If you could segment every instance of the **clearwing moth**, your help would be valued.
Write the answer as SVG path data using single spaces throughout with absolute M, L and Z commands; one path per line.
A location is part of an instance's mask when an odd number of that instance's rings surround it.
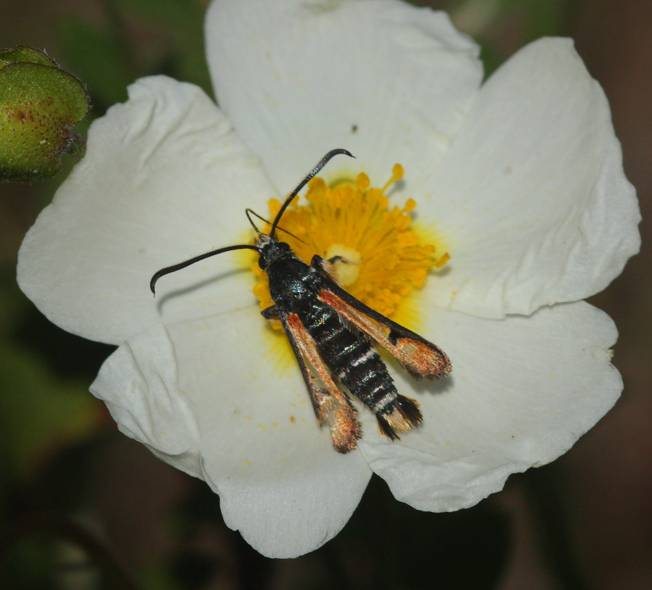
M 344 454 L 355 448 L 362 433 L 350 395 L 355 396 L 375 414 L 381 432 L 392 440 L 422 423 L 422 415 L 416 401 L 399 394 L 380 356 L 371 345 L 372 341 L 390 354 L 415 377 L 439 378 L 451 372 L 451 364 L 446 354 L 435 345 L 370 308 L 340 287 L 333 277 L 332 266 L 338 259 L 325 260 L 315 254 L 309 266 L 297 258 L 288 244 L 276 239 L 277 230 L 285 231 L 278 224 L 288 206 L 301 190 L 334 156 L 341 154 L 354 157 L 349 151 L 339 148 L 328 152 L 288 196 L 272 222 L 269 234 L 260 232 L 250 216 L 251 210 L 246 210 L 247 217 L 257 233 L 256 244 L 239 244 L 213 250 L 177 264 L 160 269 L 150 279 L 150 289 L 154 294 L 157 281 L 163 276 L 215 255 L 238 249 L 253 249 L 259 254 L 258 264 L 268 275 L 270 292 L 274 305 L 262 311 L 264 318 L 280 320 L 295 354 L 320 425 L 328 424 L 334 448 Z

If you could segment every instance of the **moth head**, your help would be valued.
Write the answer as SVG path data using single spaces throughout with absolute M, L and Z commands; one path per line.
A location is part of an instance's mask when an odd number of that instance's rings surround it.
M 293 255 L 290 246 L 286 243 L 278 241 L 265 234 L 260 234 L 257 239 L 256 245 L 259 249 L 260 254 L 258 263 L 261 269 L 265 270 L 275 261 Z

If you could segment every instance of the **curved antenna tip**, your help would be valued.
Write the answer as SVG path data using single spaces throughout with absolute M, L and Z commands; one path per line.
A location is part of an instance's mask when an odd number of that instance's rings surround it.
M 335 148 L 326 153 L 327 154 L 323 157 L 318 166 L 323 167 L 327 161 L 337 155 L 345 155 L 354 159 L 357 157 L 347 149 L 343 148 Z
M 185 268 L 191 265 L 206 259 L 210 257 L 230 251 L 242 249 L 250 249 L 255 250 L 260 253 L 260 248 L 254 245 L 248 244 L 239 244 L 216 249 L 199 255 L 179 263 L 161 269 L 154 273 L 149 283 L 150 289 L 155 296 L 155 286 L 158 280 L 164 276 Z
M 348 150 L 344 148 L 336 148 L 327 152 L 308 174 L 308 175 L 304 177 L 294 190 L 288 196 L 277 213 L 273 221 L 269 235 L 271 238 L 275 238 L 275 233 L 279 222 L 284 212 L 292 201 L 303 187 L 324 168 L 331 159 L 338 155 L 346 155 L 352 158 L 356 157 Z

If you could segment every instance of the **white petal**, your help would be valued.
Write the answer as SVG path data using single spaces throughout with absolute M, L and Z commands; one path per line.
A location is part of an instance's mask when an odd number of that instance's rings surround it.
M 486 317 L 498 317 L 510 313 L 529 313 L 543 305 L 582 299 L 601 290 L 621 272 L 627 259 L 638 251 L 640 242 L 637 226 L 640 216 L 635 191 L 624 175 L 620 146 L 613 129 L 608 104 L 600 87 L 590 76 L 569 40 L 544 39 L 522 49 L 488 81 L 448 155 L 429 182 L 430 199 L 420 207 L 420 213 L 434 221 L 448 242 L 452 256 L 449 271 L 429 284 L 428 297 L 439 305 Z
M 188 394 L 198 424 L 205 479 L 220 496 L 220 505 L 227 526 L 238 530 L 255 549 L 270 557 L 293 557 L 315 549 L 334 536 L 344 525 L 359 502 L 371 473 L 360 453 L 355 451 L 343 456 L 333 449 L 327 429 L 320 431 L 296 361 L 289 356 L 280 366 L 273 350 L 280 344 L 273 335 L 265 334 L 267 327 L 257 308 L 250 308 L 212 318 L 177 324 L 169 328 L 178 362 L 180 389 Z
M 206 26 L 208 59 L 219 102 L 246 143 L 263 158 L 267 170 L 279 190 L 289 190 L 323 153 L 334 147 L 348 147 L 358 158 L 357 163 L 341 158 L 328 167 L 327 175 L 336 176 L 363 167 L 375 182 L 385 182 L 395 161 L 406 165 L 410 179 L 424 175 L 445 152 L 451 137 L 455 134 L 483 77 L 476 44 L 454 29 L 446 14 L 392 0 L 322 1 L 215 0 L 208 13 Z
M 175 361 L 170 341 L 163 327 L 158 325 L 119 347 L 103 364 L 97 377 L 91 386 L 91 392 L 105 403 L 121 432 L 145 445 L 164 461 L 196 477 L 201 477 L 198 430 L 186 399 L 178 392 Z
M 110 108 L 106 116 L 94 122 L 89 132 L 87 152 L 28 233 L 19 253 L 18 281 L 24 291 L 51 321 L 71 332 L 91 339 L 118 344 L 159 321 L 160 310 L 169 319 L 222 310 L 251 301 L 248 284 L 241 274 L 234 273 L 234 255 L 222 256 L 161 280 L 157 301 L 149 293 L 148 280 L 156 270 L 197 254 L 248 238 L 244 207 L 258 204 L 272 193 L 258 163 L 235 136 L 227 120 L 199 88 L 162 77 L 142 79 L 130 87 L 130 101 Z
M 434 310 L 422 334 L 438 343 L 451 356 L 453 371 L 450 381 L 432 385 L 416 384 L 401 373 L 396 375 L 398 390 L 407 393 L 414 387 L 424 415 L 423 426 L 394 443 L 388 442 L 368 426 L 361 447 L 373 470 L 386 480 L 396 498 L 416 508 L 431 511 L 450 511 L 473 505 L 488 495 L 501 489 L 510 474 L 550 462 L 566 451 L 612 407 L 622 390 L 622 379 L 611 363 L 611 347 L 618 336 L 614 324 L 606 314 L 582 301 L 542 309 L 530 317 L 511 317 L 501 320 L 480 319 L 450 311 Z

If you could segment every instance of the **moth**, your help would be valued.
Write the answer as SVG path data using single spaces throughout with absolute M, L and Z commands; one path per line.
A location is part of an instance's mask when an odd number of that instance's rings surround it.
M 302 188 L 337 154 L 354 157 L 349 151 L 339 148 L 328 152 L 288 196 L 273 220 L 269 234 L 260 232 L 251 218 L 250 213 L 264 219 L 249 209 L 245 213 L 257 233 L 255 244 L 240 244 L 219 248 L 157 271 L 150 280 L 150 290 L 155 294 L 155 285 L 161 277 L 218 254 L 239 249 L 251 249 L 257 251 L 259 265 L 268 275 L 270 292 L 274 305 L 262 311 L 263 318 L 280 321 L 295 354 L 319 423 L 329 427 L 334 448 L 344 454 L 355 448 L 362 434 L 355 407 L 351 404 L 351 396 L 356 397 L 375 414 L 381 433 L 393 440 L 419 425 L 423 419 L 417 401 L 399 394 L 383 361 L 373 345 L 383 348 L 414 376 L 421 378 L 438 378 L 449 374 L 452 368 L 448 356 L 434 344 L 370 308 L 340 287 L 334 277 L 334 265 L 341 257 L 325 260 L 316 254 L 309 265 L 298 259 L 288 244 L 277 239 L 277 230 L 291 233 L 278 226 L 283 214 Z

